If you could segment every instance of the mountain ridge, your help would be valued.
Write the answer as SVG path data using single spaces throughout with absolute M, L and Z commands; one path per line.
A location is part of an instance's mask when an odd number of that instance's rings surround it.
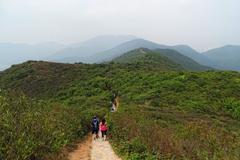
M 119 36 L 111 35 L 102 35 L 90 39 L 86 41 L 79 43 L 72 44 L 69 48 L 66 48 L 60 51 L 49 57 L 47 58 L 49 59 L 58 62 L 65 62 L 72 63 L 76 62 L 76 59 L 79 59 L 79 61 L 87 63 L 89 63 L 89 57 L 99 52 L 103 52 L 104 51 L 112 48 L 125 42 L 136 38 L 135 36 L 125 35 L 117 35 Z
M 147 68 L 149 68 L 149 70 L 178 70 L 176 71 L 184 70 L 184 69 L 180 64 L 176 63 L 167 57 L 160 54 L 152 50 L 145 48 L 139 48 L 126 53 L 112 60 L 111 62 L 126 64 L 130 64 L 141 65 Z
M 213 49 L 210 50 L 203 53 L 204 55 L 210 59 L 217 61 L 218 63 L 223 64 L 222 68 L 224 69 L 239 70 L 240 70 L 240 46 L 238 45 L 227 45 L 225 46 Z
M 193 60 L 185 56 L 174 50 L 168 49 L 158 49 L 152 50 L 145 48 L 139 48 L 134 50 L 127 52 L 120 56 L 112 60 L 111 62 L 122 63 L 144 64 L 147 65 L 155 64 L 155 67 L 159 67 L 164 64 L 167 66 L 175 63 L 175 67 L 183 70 L 196 71 L 212 70 L 212 68 L 204 66 L 203 66 L 199 64 Z M 179 66 L 176 65 L 177 63 Z
M 4 69 L 8 67 L 13 64 L 21 63 L 28 60 L 40 60 L 57 62 L 68 63 L 100 63 L 104 62 L 109 61 L 125 53 L 138 48 L 159 49 L 170 49 L 174 50 L 200 64 L 200 65 L 207 66 L 218 69 L 223 70 L 240 70 L 240 62 L 239 49 L 235 51 L 230 48 L 240 48 L 239 45 L 227 45 L 223 47 L 217 48 L 201 53 L 195 50 L 187 45 L 178 45 L 172 46 L 160 44 L 147 40 L 133 36 L 129 35 L 101 35 L 103 36 L 98 36 L 83 42 L 79 43 L 75 43 L 68 45 L 63 45 L 59 43 L 53 42 L 46 42 L 32 45 L 23 43 L 0 43 L 0 53 L 4 53 L 6 55 L 0 59 L 0 69 Z M 209 53 L 216 52 L 213 54 Z

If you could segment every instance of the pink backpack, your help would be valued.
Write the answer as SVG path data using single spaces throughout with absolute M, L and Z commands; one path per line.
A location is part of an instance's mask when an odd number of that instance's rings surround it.
M 107 131 L 108 129 L 106 123 L 104 124 L 101 123 L 100 128 L 101 131 Z

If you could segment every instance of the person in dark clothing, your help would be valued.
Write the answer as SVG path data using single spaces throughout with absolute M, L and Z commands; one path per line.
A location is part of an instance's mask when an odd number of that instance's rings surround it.
M 97 116 L 94 116 L 92 120 L 92 124 L 91 122 L 92 126 L 92 133 L 94 136 L 94 140 L 100 136 L 98 136 L 99 128 L 99 118 L 98 120 Z

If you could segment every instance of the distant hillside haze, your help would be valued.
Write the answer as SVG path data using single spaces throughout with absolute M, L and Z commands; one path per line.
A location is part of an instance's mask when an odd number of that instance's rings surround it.
M 127 35 L 120 35 L 116 36 L 112 35 L 101 35 L 103 36 L 98 36 L 84 42 L 72 44 L 69 47 L 62 50 L 49 57 L 47 57 L 51 60 L 59 62 L 75 63 L 76 62 L 84 62 L 86 63 L 95 62 L 93 59 L 89 58 L 97 53 L 105 51 L 123 43 L 137 38 L 135 36 Z
M 70 44 L 70 47 L 76 48 L 86 46 L 92 46 L 94 43 L 95 47 L 103 48 L 105 51 L 105 49 L 109 49 L 120 44 L 130 40 L 137 39 L 137 37 L 132 35 L 101 35 L 82 42 L 74 43 Z
M 187 45 L 178 45 L 172 46 L 160 44 L 147 40 L 143 39 L 130 35 L 102 35 L 90 39 L 86 41 L 66 45 L 54 42 L 46 42 L 32 45 L 28 44 L 20 43 L 0 43 L 0 54 L 2 54 L 0 61 L 0 71 L 12 65 L 24 62 L 28 60 L 40 60 L 56 62 L 67 63 L 101 63 L 108 62 L 126 53 L 140 48 L 144 48 L 152 50 L 163 49 L 167 49 L 176 51 L 178 53 L 170 54 L 170 58 L 174 57 L 175 63 L 177 59 L 180 61 L 179 63 L 187 62 L 187 68 L 192 65 L 193 70 L 200 67 L 197 65 L 200 65 L 204 68 L 209 67 L 221 70 L 240 70 L 240 46 L 236 46 L 230 45 L 224 47 L 213 49 L 203 53 L 197 51 Z
M 5 68 L 10 66 L 10 65 L 23 62 L 29 60 L 41 60 L 45 57 L 49 56 L 57 51 L 62 49 L 66 47 L 65 45 L 54 42 L 44 42 L 46 43 L 42 43 L 33 45 L 21 43 L 0 43 L 0 52 L 1 56 L 0 63 L 0 69 L 5 69 Z
M 0 72 L 8 68 L 10 66 L 8 65 L 0 64 Z
M 200 64 L 207 66 L 210 66 L 215 68 L 219 68 L 219 64 L 213 60 L 210 59 L 205 56 L 199 52 L 198 52 L 189 46 L 187 45 L 175 45 L 177 46 L 172 46 L 171 49 L 175 50 L 184 55 L 192 59 Z
M 170 49 L 174 50 L 187 57 L 200 64 L 200 65 L 207 66 L 218 69 L 231 70 L 240 70 L 238 66 L 231 66 L 227 64 L 229 63 L 235 63 L 239 61 L 235 59 L 236 54 L 238 52 L 236 48 L 229 56 L 230 57 L 225 59 L 226 62 L 220 61 L 215 58 L 213 58 L 206 55 L 208 54 L 198 52 L 187 45 L 179 45 L 171 46 L 159 44 L 157 43 L 142 39 L 135 39 L 122 44 L 121 44 L 109 50 L 95 54 L 95 55 L 89 58 L 90 61 L 95 63 L 99 63 L 107 61 L 110 61 L 115 58 L 125 53 L 138 48 L 159 49 Z M 234 59 L 236 60 L 234 61 L 230 59 Z M 240 63 L 236 63 L 239 64 L 240 64 Z
M 203 53 L 204 55 L 210 59 L 215 61 L 222 65 L 222 69 L 239 70 L 240 70 L 240 46 L 234 45 L 229 45 L 219 48 L 213 49 Z
M 95 62 L 99 62 L 108 61 L 113 59 L 125 53 L 138 48 L 158 49 L 170 49 L 175 50 L 182 54 L 183 55 L 188 57 L 200 64 L 207 66 L 210 66 L 216 68 L 217 64 L 212 60 L 211 60 L 193 49 L 190 47 L 186 45 L 182 45 L 170 46 L 159 44 L 147 40 L 141 39 L 134 39 L 136 40 L 129 41 L 118 46 L 109 50 L 99 53 L 98 53 L 91 58 L 91 59 L 95 59 Z
M 115 47 L 109 50 L 104 51 L 96 54 L 91 57 L 91 58 L 95 60 L 95 62 L 101 63 L 102 62 L 106 61 L 110 61 L 122 55 L 127 52 L 140 48 L 155 49 L 160 48 L 164 48 L 168 47 L 164 45 L 160 45 L 156 43 L 142 39 L 134 39 L 134 40 L 126 42 Z

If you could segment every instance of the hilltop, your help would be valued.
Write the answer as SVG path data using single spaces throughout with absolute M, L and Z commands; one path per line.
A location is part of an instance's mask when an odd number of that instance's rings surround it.
M 160 49 L 152 50 L 144 48 L 139 48 L 141 49 L 136 49 L 132 51 L 126 53 L 121 56 L 116 58 L 112 60 L 113 62 L 122 63 L 136 63 L 140 64 L 153 66 L 153 64 L 155 68 L 163 68 L 164 64 L 166 69 L 167 67 L 169 71 L 170 70 L 174 70 L 172 69 L 179 70 L 200 71 L 208 70 L 212 70 L 212 68 L 201 65 L 189 58 L 174 50 L 168 49 Z
M 138 72 L 145 71 L 153 72 L 185 70 L 181 66 L 169 60 L 165 57 L 159 56 L 159 59 L 154 59 L 157 57 L 152 57 L 152 60 L 155 60 L 155 64 L 150 62 L 146 64 L 142 63 L 123 64 L 119 63 L 95 64 L 81 64 L 83 63 L 75 64 L 66 64 L 50 62 L 38 61 L 30 61 L 17 65 L 15 65 L 8 69 L 3 72 L 0 72 L 0 87 L 4 89 L 13 88 L 16 90 L 24 91 L 26 95 L 33 96 L 39 96 L 45 97 L 54 96 L 57 92 L 67 88 L 75 83 L 83 82 L 92 78 L 97 77 L 104 75 L 110 78 L 118 72 L 125 71 L 134 71 Z
M 150 66 L 152 69 L 159 70 L 184 70 L 182 66 L 176 63 L 170 59 L 158 53 L 148 49 L 144 48 L 139 48 L 141 49 L 136 49 L 132 51 L 126 53 L 119 57 L 112 60 L 111 62 L 113 62 L 125 64 L 136 64 L 144 66 L 149 68 Z

